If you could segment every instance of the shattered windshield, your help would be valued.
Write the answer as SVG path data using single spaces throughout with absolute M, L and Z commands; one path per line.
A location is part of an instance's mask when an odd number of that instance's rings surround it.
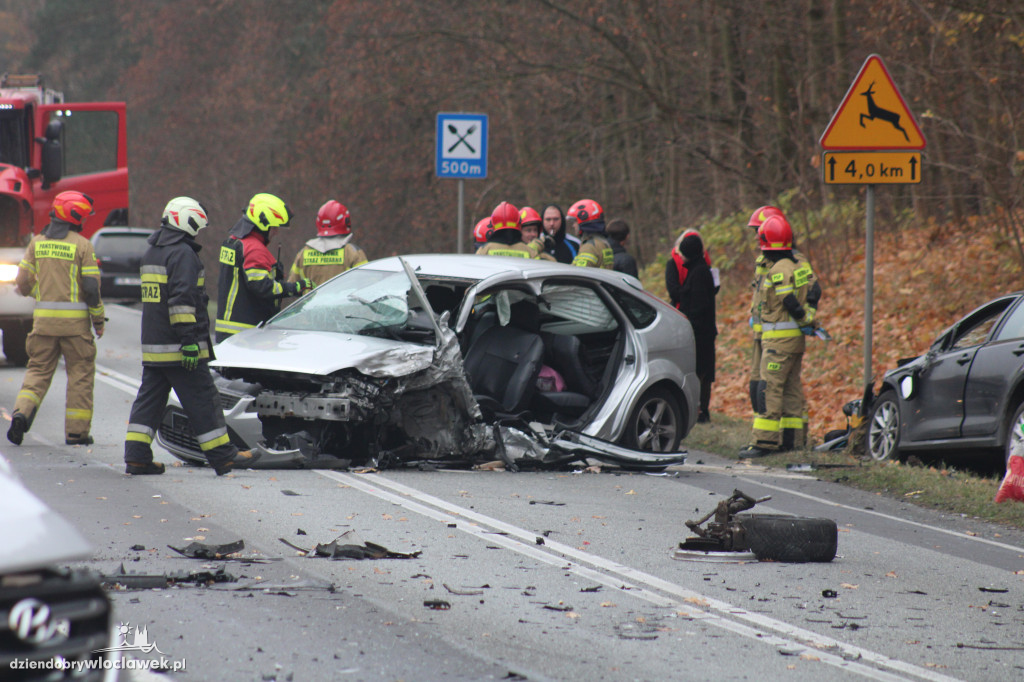
M 404 272 L 388 272 L 357 268 L 315 289 L 305 297 L 277 315 L 268 323 L 268 327 L 307 331 L 321 331 L 380 336 L 382 332 L 397 333 L 408 325 L 419 326 L 421 316 L 410 310 L 410 300 L 416 306 L 415 297 L 410 294 L 410 284 Z

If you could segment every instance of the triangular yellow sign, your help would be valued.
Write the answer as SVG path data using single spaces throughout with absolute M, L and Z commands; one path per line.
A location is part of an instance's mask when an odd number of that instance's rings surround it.
M 820 138 L 820 146 L 826 150 L 884 150 L 923 149 L 926 143 L 922 133 L 879 56 L 871 54 L 865 62 L 825 131 Z

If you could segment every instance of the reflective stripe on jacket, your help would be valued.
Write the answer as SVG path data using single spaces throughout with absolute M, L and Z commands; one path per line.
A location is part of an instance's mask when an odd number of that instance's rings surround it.
M 613 270 L 614 253 L 609 241 L 602 236 L 594 235 L 583 242 L 578 253 L 574 259 L 571 265 L 606 269 Z
M 32 238 L 19 265 L 16 284 L 20 293 L 33 296 L 36 300 L 33 316 L 33 329 L 39 334 L 51 336 L 74 336 L 89 332 L 91 325 L 101 327 L 104 322 L 104 308 L 99 292 L 100 272 L 91 243 L 77 232 L 65 228 L 55 230 L 61 237 L 57 238 L 47 235 L 52 225 Z
M 205 360 L 212 357 L 208 307 L 209 299 L 205 289 L 205 272 L 198 252 L 202 247 L 183 232 L 162 226 L 149 240 L 151 246 L 144 255 L 140 270 L 143 306 L 141 332 L 143 365 L 158 366 L 180 365 L 182 359 L 181 345 L 196 344 L 200 347 L 199 359 Z
M 288 281 L 294 282 L 304 277 L 309 279 L 317 286 L 345 271 L 368 262 L 365 252 L 357 246 L 350 243 L 340 248 L 326 251 L 321 251 L 308 245 L 298 252 L 290 270 Z

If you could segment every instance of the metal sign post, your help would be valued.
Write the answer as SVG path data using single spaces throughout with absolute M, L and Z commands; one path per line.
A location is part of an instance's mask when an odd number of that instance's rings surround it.
M 484 179 L 487 175 L 488 118 L 486 114 L 446 113 L 437 113 L 435 172 L 438 178 L 449 178 L 458 179 L 458 201 L 457 250 L 460 254 L 464 252 L 464 179 Z
M 875 184 L 915 184 L 921 182 L 921 154 L 926 142 L 913 116 L 879 56 L 871 54 L 864 63 L 819 141 L 824 151 L 822 161 L 823 178 L 826 184 L 866 184 L 865 296 L 864 327 L 864 386 L 873 385 L 873 299 Z

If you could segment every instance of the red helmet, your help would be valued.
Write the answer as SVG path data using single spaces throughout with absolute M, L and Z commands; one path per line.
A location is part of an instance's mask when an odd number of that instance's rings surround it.
M 761 251 L 775 251 L 790 250 L 792 246 L 793 235 L 791 226 L 782 215 L 775 215 L 767 217 L 758 229 L 758 235 Z
M 483 244 L 488 241 L 493 231 L 490 217 L 485 217 L 479 221 L 474 228 L 473 233 L 474 239 L 476 244 Z
M 520 210 L 520 221 L 521 225 L 525 225 L 533 223 L 542 223 L 542 219 L 539 213 L 531 207 L 525 207 Z
M 581 229 L 586 229 L 585 225 L 598 221 L 603 219 L 603 209 L 597 202 L 589 199 L 585 199 L 575 202 L 569 209 L 566 215 L 575 218 Z
M 507 202 L 502 202 L 493 211 L 491 217 L 491 221 L 494 231 L 505 229 L 511 229 L 520 230 L 520 218 L 518 209 L 513 205 Z
M 93 201 L 89 196 L 77 191 L 65 191 L 58 194 L 54 199 L 50 216 L 79 227 L 83 226 L 87 216 L 94 214 Z
M 785 218 L 783 212 L 775 206 L 767 205 L 755 210 L 752 214 L 748 223 L 748 227 L 759 228 L 767 218 L 774 215 Z
M 346 206 L 335 200 L 328 200 L 318 211 L 316 221 L 318 237 L 348 235 L 351 231 L 351 224 L 350 213 Z

